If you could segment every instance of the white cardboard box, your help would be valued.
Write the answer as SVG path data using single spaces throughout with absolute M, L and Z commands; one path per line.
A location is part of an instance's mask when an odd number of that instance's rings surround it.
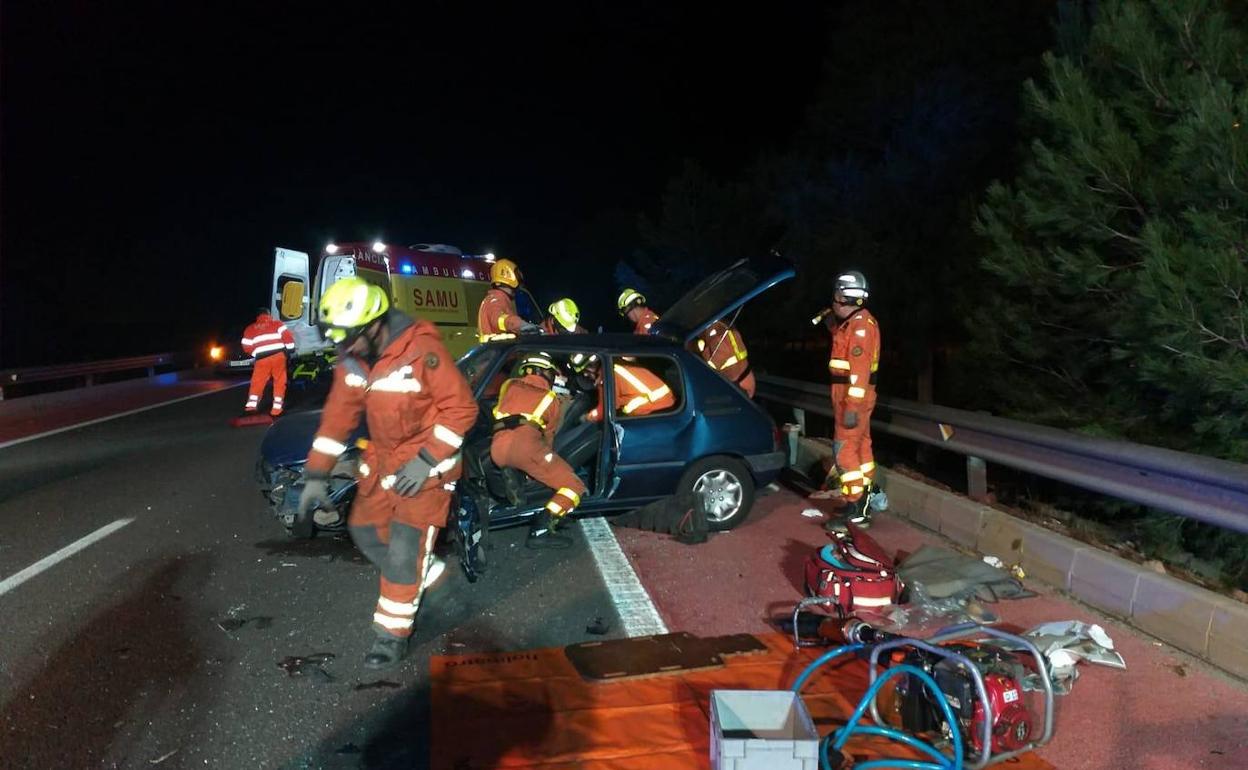
M 772 691 L 750 690 L 716 690 L 711 692 L 710 713 L 710 759 L 713 770 L 818 770 L 818 736 L 807 708 L 796 693 L 788 690 Z

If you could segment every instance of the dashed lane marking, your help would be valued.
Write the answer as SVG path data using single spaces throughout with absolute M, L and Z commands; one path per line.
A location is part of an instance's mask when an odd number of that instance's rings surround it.
M 102 527 L 40 560 L 0 582 L 0 597 L 23 583 L 131 523 L 135 518 L 120 519 Z

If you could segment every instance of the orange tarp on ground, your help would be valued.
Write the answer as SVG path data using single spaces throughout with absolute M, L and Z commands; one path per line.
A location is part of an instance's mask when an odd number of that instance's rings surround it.
M 795 652 L 789 639 L 778 634 L 758 637 L 767 645 L 768 652 L 727 657 L 724 667 L 602 683 L 584 681 L 560 648 L 502 653 L 431 658 L 432 766 L 435 770 L 476 770 L 529 767 L 545 770 L 703 770 L 709 767 L 709 698 L 714 689 L 788 689 L 801 670 L 824 650 L 806 649 Z M 867 665 L 848 656 L 812 677 L 802 695 L 822 736 L 845 722 L 866 687 Z M 858 760 L 870 757 L 922 757 L 903 746 L 881 739 L 853 738 L 846 748 Z M 1051 766 L 1030 754 L 1010 765 L 1017 770 L 1045 770 Z

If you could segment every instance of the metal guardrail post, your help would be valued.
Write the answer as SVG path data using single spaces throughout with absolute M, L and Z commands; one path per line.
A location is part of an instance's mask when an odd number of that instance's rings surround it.
M 990 462 L 1076 486 L 1096 493 L 1169 512 L 1218 527 L 1248 534 L 1248 464 L 1117 440 L 1104 439 L 990 415 L 893 398 L 879 398 L 872 419 L 871 430 L 977 459 L 984 464 Z M 799 409 L 822 415 L 833 416 L 824 385 L 759 374 L 756 398 Z M 968 463 L 968 484 L 976 491 L 973 475 L 979 472 Z
M 0 370 L 0 401 L 5 397 L 4 388 L 60 380 L 80 380 L 84 386 L 93 386 L 96 381 L 96 375 L 117 372 L 143 372 L 149 377 L 155 376 L 157 368 L 164 366 L 176 367 L 194 364 L 190 354 L 159 354 L 79 363 Z
M 978 457 L 968 455 L 966 459 L 967 487 L 969 497 L 977 501 L 984 502 L 988 498 L 987 475 L 987 465 L 985 461 Z

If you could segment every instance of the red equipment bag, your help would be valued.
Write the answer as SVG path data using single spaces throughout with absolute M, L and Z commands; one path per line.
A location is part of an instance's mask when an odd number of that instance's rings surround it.
M 847 533 L 832 534 L 832 541 L 807 558 L 805 565 L 805 582 L 808 595 L 835 598 L 838 611 L 843 615 L 862 610 L 881 608 L 894 603 L 900 594 L 901 586 L 892 560 L 873 539 L 856 526 L 849 524 Z

